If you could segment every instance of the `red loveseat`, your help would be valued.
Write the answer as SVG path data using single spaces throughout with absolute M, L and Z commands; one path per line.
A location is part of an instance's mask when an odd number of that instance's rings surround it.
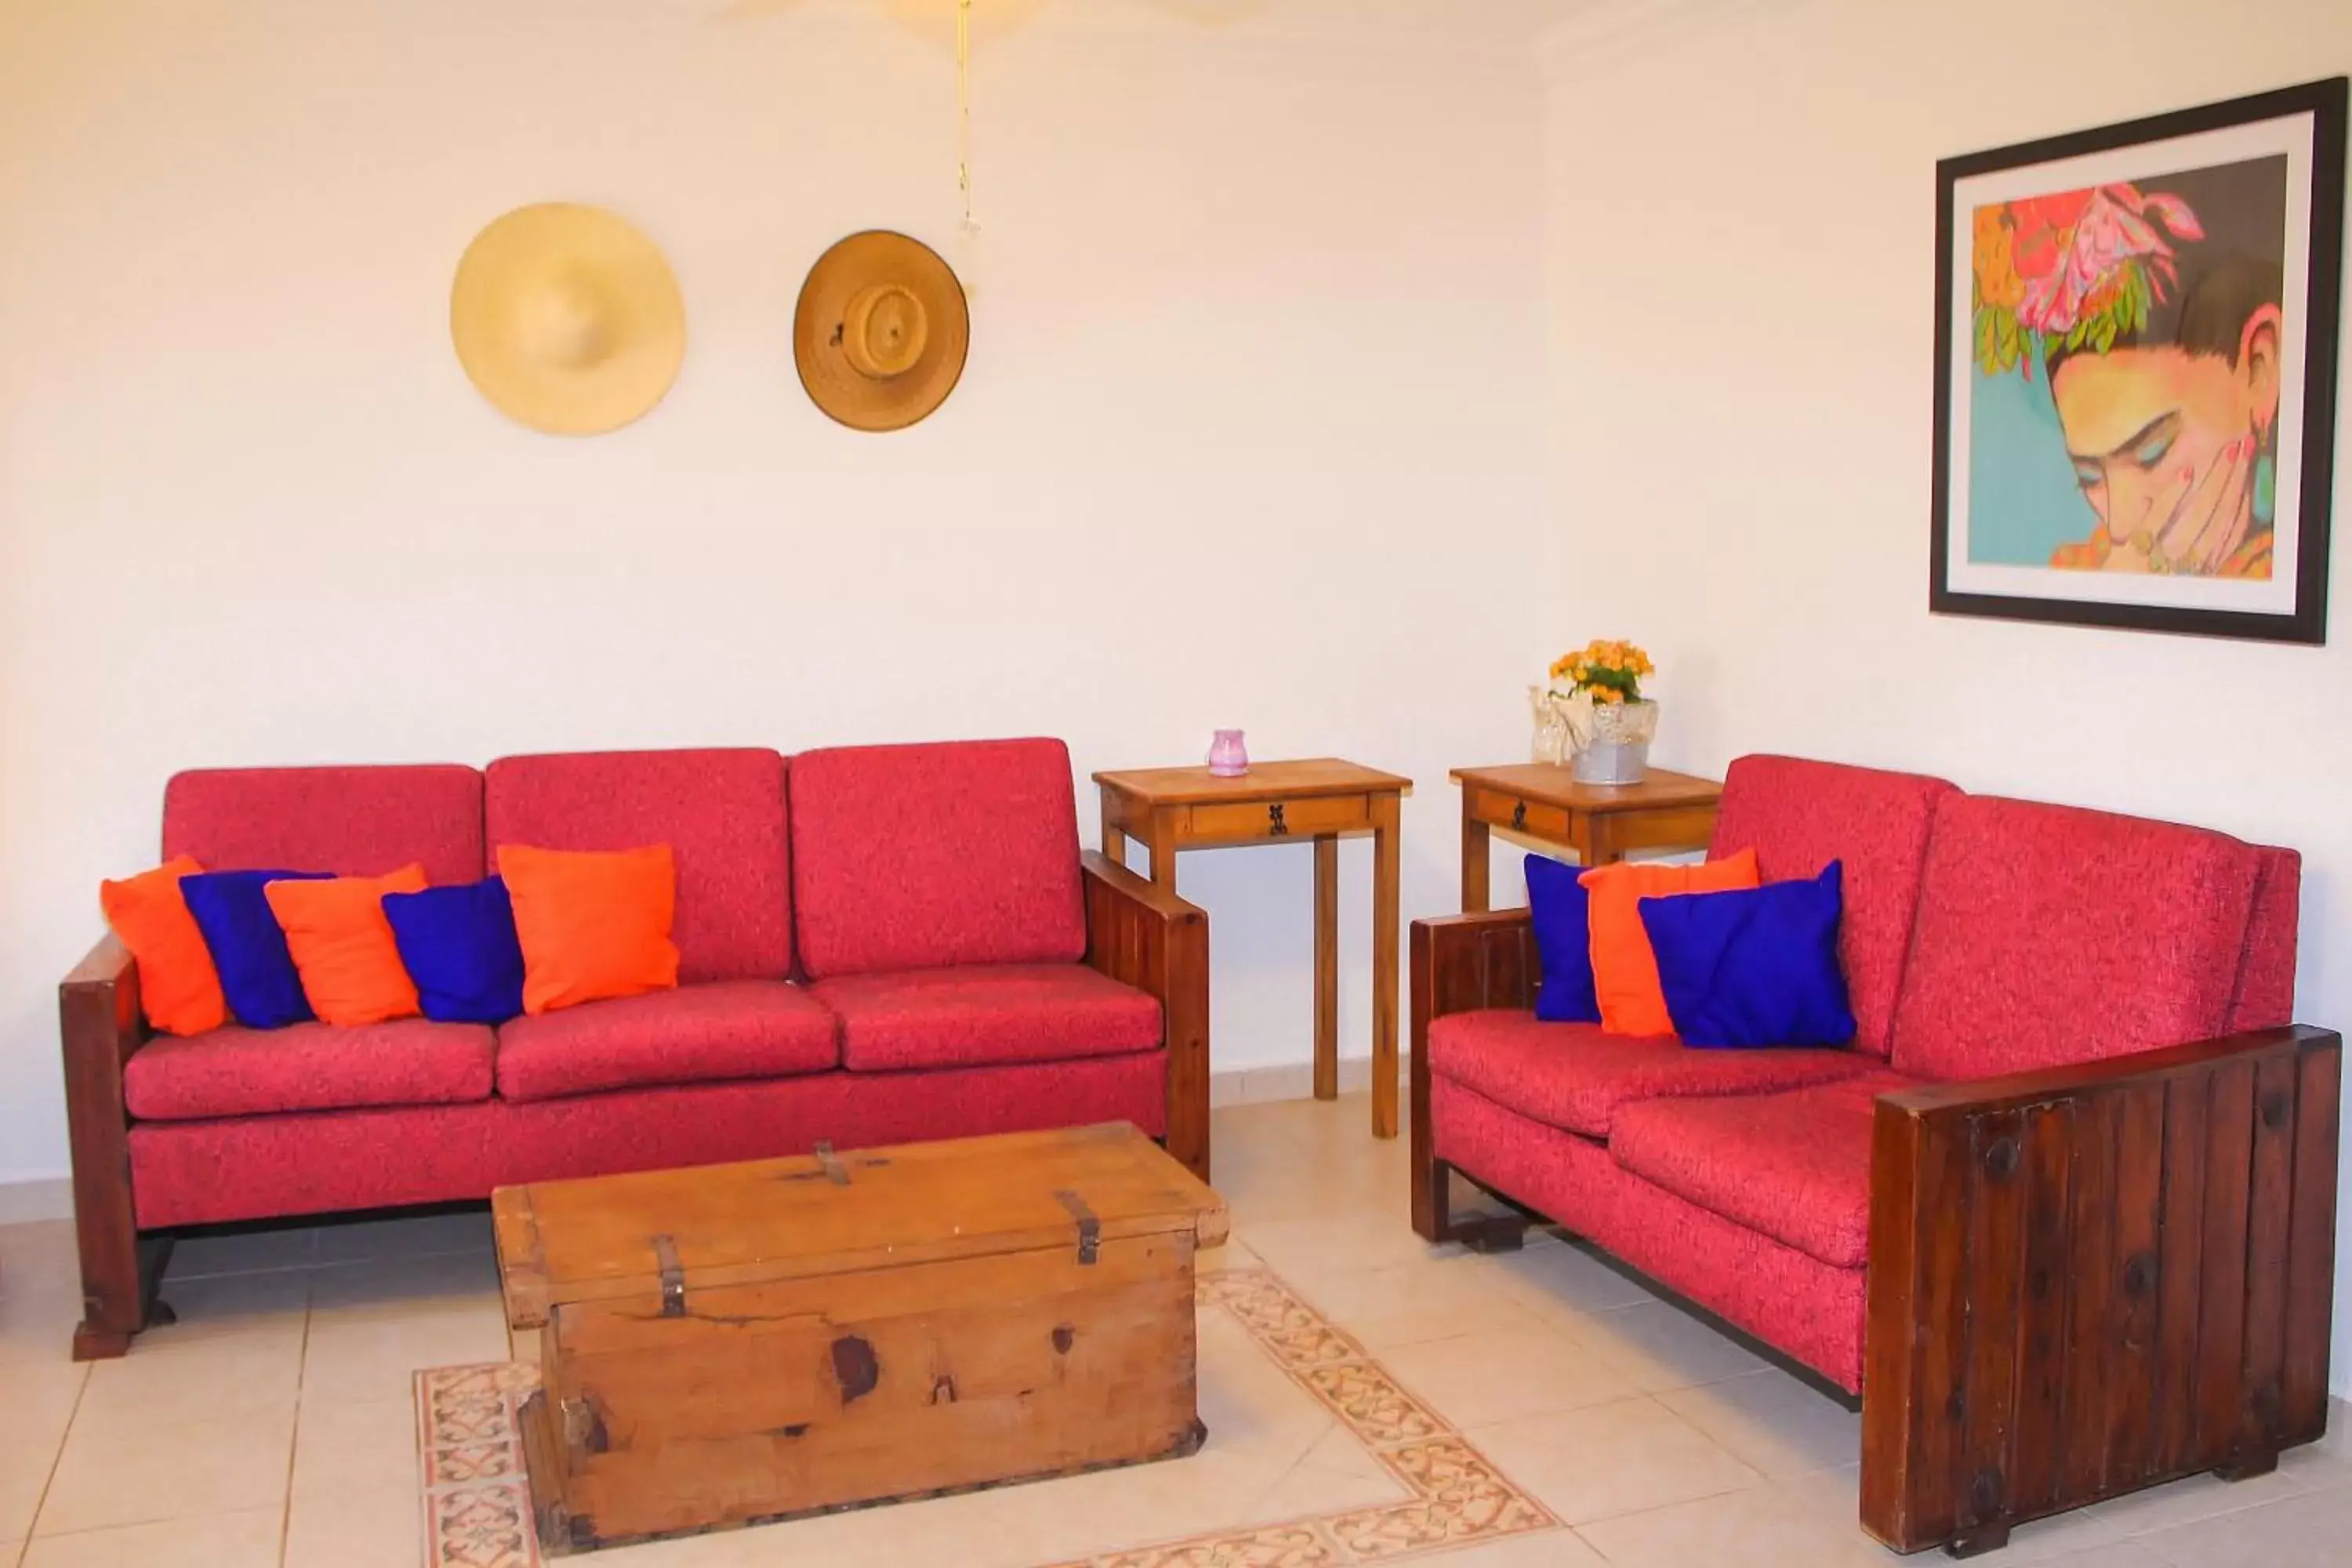
M 194 772 L 175 776 L 164 795 L 163 855 L 193 855 L 208 868 L 304 868 L 366 876 L 419 861 L 436 885 L 481 878 L 501 843 L 597 850 L 667 841 L 676 850 L 679 988 L 484 1026 L 406 1020 L 369 1027 L 224 1028 L 194 1037 L 149 1037 L 142 1022 L 135 963 L 110 937 L 62 984 L 60 1006 L 86 1314 L 74 1340 L 77 1358 L 121 1355 L 156 1307 L 152 1296 L 174 1226 L 484 1198 L 501 1184 L 927 1139 L 1114 1121 L 1136 1123 L 1204 1177 L 1208 1172 L 1206 922 L 1200 910 L 1078 847 L 1070 759 L 1060 742 L 1037 740 L 820 751 L 790 759 L 763 749 L 509 757 L 489 766 L 333 767 Z
M 2012 1523 L 2201 1469 L 2252 1475 L 2325 1431 L 2341 1050 L 2336 1034 L 2291 1026 L 2300 859 L 2208 830 L 1966 793 L 1934 778 L 1759 755 L 1730 768 L 1711 853 L 1754 847 L 1768 880 L 1815 875 L 1832 858 L 1844 862 L 1843 953 L 1860 1032 L 1853 1050 L 1706 1050 L 1532 1018 L 1538 961 L 1526 910 L 1419 921 L 1412 928 L 1413 1225 L 1426 1239 L 1511 1240 L 1511 1223 L 1457 1226 L 1447 1207 L 1454 1171 L 1596 1243 L 1863 1399 L 1863 1523 L 1896 1550 L 2000 1545 Z

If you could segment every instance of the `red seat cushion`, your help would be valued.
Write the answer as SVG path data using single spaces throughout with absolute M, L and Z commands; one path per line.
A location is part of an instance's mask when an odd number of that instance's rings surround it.
M 779 753 L 766 749 L 714 749 L 512 756 L 492 763 L 485 774 L 485 809 L 490 861 L 477 863 L 495 868 L 496 849 L 509 844 L 572 851 L 619 851 L 665 843 L 672 847 L 676 869 L 676 896 L 670 937 L 677 948 L 680 982 L 784 978 L 793 969 L 791 875 L 786 815 L 786 764 Z
M 1911 941 L 1931 826 L 1938 801 L 1958 793 L 1953 785 L 1928 776 L 1771 755 L 1751 755 L 1735 760 L 1727 775 L 1710 854 L 1719 858 L 1747 847 L 1757 850 L 1759 877 L 1766 882 L 1813 879 L 1833 859 L 1843 863 L 1840 954 L 1857 1025 L 1856 1047 L 1883 1058 L 1887 1055 L 1897 996 Z
M 1050 1061 L 1154 1049 L 1161 1039 L 1161 1011 L 1156 998 L 1076 963 L 960 967 L 847 976 L 816 983 L 812 991 L 842 1019 L 842 1062 L 855 1072 Z
M 2200 1040 L 2225 1031 L 2248 937 L 2261 855 L 2242 841 L 2207 830 L 2095 811 L 1985 796 L 1952 795 L 1938 805 L 1915 936 L 1895 1024 L 1891 1065 L 1904 1071 L 1941 1080 L 1974 1079 L 2121 1055 Z
M 1694 1049 L 1669 1036 L 1614 1036 L 1591 1024 L 1539 1022 L 1527 1010 L 1484 1010 L 1444 1016 L 1432 1022 L 1427 1035 L 1432 1070 L 1534 1121 L 1594 1138 L 1609 1137 L 1615 1111 L 1627 1101 L 1666 1096 L 1755 1095 L 1855 1076 L 1878 1066 L 1874 1059 L 1847 1051 L 1821 1049 Z
M 812 752 L 793 759 L 792 834 L 798 939 L 805 971 L 814 978 L 973 964 L 1075 963 L 1084 955 L 1087 941 L 1071 766 L 1066 748 L 1057 740 L 1024 740 L 872 747 Z
M 822 1139 L 844 1149 L 1124 1121 L 1156 1137 L 1166 1128 L 1166 1055 L 1157 1051 L 1094 1059 L 874 1078 L 837 1072 L 583 1095 L 520 1104 L 496 1099 L 475 1104 L 137 1124 L 130 1130 L 130 1162 L 138 1224 L 151 1227 L 488 1197 L 495 1186 L 805 1153 Z
M 199 770 L 178 773 L 166 785 L 163 833 L 165 858 L 191 855 L 209 869 L 286 869 L 377 877 L 414 862 L 421 865 L 434 886 L 478 879 L 483 862 L 483 777 L 470 766 L 431 764 Z
M 1618 1164 L 1693 1204 L 1759 1232 L 1834 1268 L 1859 1268 L 1867 1258 L 1873 1106 L 1876 1096 L 1919 1082 L 1908 1076 L 1882 1069 L 1860 1077 L 1782 1093 L 1725 1099 L 1652 1100 L 1620 1107 L 1608 1145 Z
M 411 1019 L 359 1026 L 308 1023 L 271 1031 L 228 1026 L 194 1037 L 152 1038 L 132 1055 L 124 1068 L 126 1106 L 137 1119 L 180 1120 L 306 1110 L 461 1103 L 488 1100 L 492 1087 L 493 1037 L 487 1026 Z
M 836 1020 L 801 987 L 780 980 L 740 980 L 706 984 L 586 1004 L 507 1022 L 499 1030 L 497 1083 L 502 1099 L 529 1101 L 626 1088 L 795 1076 L 829 1070 L 838 1064 Z

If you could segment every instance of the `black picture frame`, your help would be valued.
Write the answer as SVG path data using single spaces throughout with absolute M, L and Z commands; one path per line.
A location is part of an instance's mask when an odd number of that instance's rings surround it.
M 1941 160 L 1937 165 L 1930 612 L 1936 614 L 2315 645 L 2326 642 L 2328 561 L 2343 287 L 2347 79 L 2340 76 L 2203 106 Z M 2073 573 L 2051 568 L 2049 595 L 1987 592 L 1955 584 L 1953 578 L 1954 351 L 1970 353 L 1955 322 L 1955 244 L 1968 216 L 1958 211 L 1960 181 L 2207 132 L 2309 116 L 2309 214 L 2300 431 L 2296 517 L 2273 519 L 2276 534 L 2294 529 L 2292 609 L 2273 612 L 2067 597 L 2063 591 Z

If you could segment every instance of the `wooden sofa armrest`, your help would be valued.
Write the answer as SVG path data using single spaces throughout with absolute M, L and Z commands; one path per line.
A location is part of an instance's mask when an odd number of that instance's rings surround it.
M 135 962 L 111 934 L 102 939 L 59 984 L 58 1002 L 74 1198 L 85 1301 L 85 1317 L 74 1334 L 73 1352 L 78 1361 L 120 1355 L 148 1320 L 152 1292 L 142 1280 L 131 1184 L 123 1080 L 126 1062 L 146 1038 Z
M 1539 973 L 1529 910 L 1523 908 L 1417 920 L 1412 923 L 1410 941 L 1410 1151 L 1412 1226 L 1429 1242 L 1470 1238 L 1453 1219 L 1450 1208 L 1451 1168 L 1435 1158 L 1431 1123 L 1431 1076 L 1427 1030 L 1433 1018 L 1484 1008 L 1530 1008 Z M 1507 1226 L 1493 1244 L 1508 1247 L 1517 1237 Z
M 2290 1026 L 1979 1082 L 1933 1085 L 1882 1096 L 1874 1110 L 1861 1516 L 1870 1532 L 1899 1552 L 1946 1542 L 1958 1554 L 2001 1545 L 2014 1523 L 2200 1470 L 2247 1477 L 2273 1468 L 2279 1449 L 2319 1436 L 2326 1424 L 2343 1041 L 2336 1032 Z
M 68 974 L 59 986 L 61 1042 L 66 1069 L 68 1110 L 78 1137 L 84 1119 L 79 1113 L 85 1105 L 119 1133 L 128 1124 L 122 1099 L 123 1066 L 146 1037 L 136 963 L 116 937 L 109 933 Z
M 1519 909 L 1417 920 L 1411 931 L 1413 1050 L 1418 1058 L 1426 1022 L 1447 1014 L 1486 1008 L 1531 1008 L 1538 973 L 1529 910 Z
M 1096 852 L 1086 851 L 1081 857 L 1087 931 L 1087 963 L 1102 973 L 1152 994 L 1161 1003 L 1168 1055 L 1166 1144 L 1171 1153 L 1205 1182 L 1211 1174 L 1208 921 L 1203 910 Z

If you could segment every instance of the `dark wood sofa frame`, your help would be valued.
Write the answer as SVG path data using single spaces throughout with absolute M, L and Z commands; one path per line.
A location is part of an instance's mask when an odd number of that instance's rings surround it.
M 2315 1440 L 2326 1431 L 2343 1047 L 2339 1034 L 2295 1025 L 1977 1082 L 1941 1084 L 1881 1096 L 1874 1111 L 1864 1379 L 1860 1521 L 1878 1541 L 1906 1553 L 1939 1544 L 1958 1557 L 2005 1545 L 2012 1525 L 2205 1470 L 2233 1480 L 2271 1471 L 2282 1449 Z M 1529 1008 L 1539 970 L 1527 910 L 1415 921 L 1411 938 L 1412 1223 L 1425 1240 L 1472 1239 L 1448 1210 L 1452 1168 L 1433 1156 L 1426 1033 L 1432 1018 L 1476 1008 Z
M 143 1328 L 172 1321 L 171 1310 L 155 1294 L 174 1237 L 171 1231 L 142 1233 L 136 1226 L 130 1166 L 123 1066 L 149 1036 L 140 1003 L 136 966 L 127 951 L 110 934 L 59 984 L 59 1008 L 84 1315 L 72 1338 L 75 1360 L 119 1358 Z M 1168 1062 L 1165 1147 L 1204 1182 L 1210 1173 L 1208 927 L 1202 910 L 1092 851 L 1081 853 L 1089 967 L 1155 996 L 1161 1003 Z

